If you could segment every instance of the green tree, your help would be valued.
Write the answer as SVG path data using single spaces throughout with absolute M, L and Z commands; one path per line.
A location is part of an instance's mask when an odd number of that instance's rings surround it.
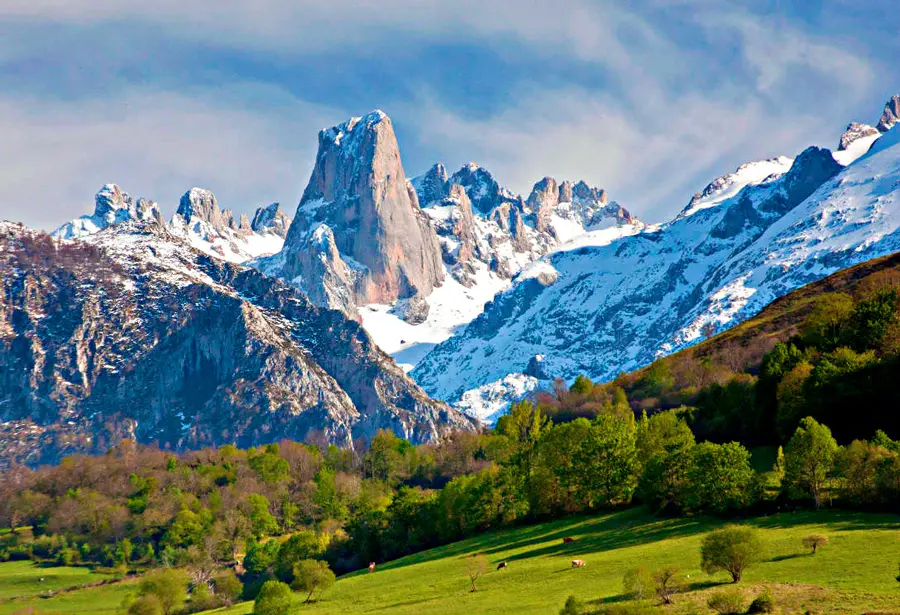
M 606 505 L 629 501 L 634 491 L 637 481 L 637 456 L 635 427 L 633 417 L 624 419 L 609 415 L 599 415 L 593 423 L 588 433 L 581 442 L 572 465 L 573 474 L 581 477 L 579 486 L 585 499 L 591 506 Z
M 582 375 L 578 375 L 569 389 L 569 391 L 576 394 L 585 395 L 591 392 L 594 386 L 593 382 L 586 376 Z
M 294 604 L 294 597 L 290 587 L 287 584 L 274 580 L 264 582 L 255 600 L 253 610 L 253 615 L 290 615 Z
M 675 410 L 654 413 L 649 419 L 645 411 L 637 425 L 636 444 L 638 465 L 643 469 L 655 455 L 664 454 L 674 450 L 688 448 L 695 443 L 694 435 L 687 423 Z
M 584 612 L 584 607 L 582 603 L 571 594 L 567 599 L 563 607 L 560 612 L 560 615 L 582 615 Z
M 248 464 L 264 482 L 274 485 L 288 478 L 290 471 L 290 466 L 287 460 L 279 456 L 280 450 L 278 444 L 268 444 L 262 452 L 257 453 L 251 449 L 252 452 L 248 455 Z
M 187 509 L 180 510 L 166 532 L 163 541 L 165 545 L 175 548 L 186 548 L 192 545 L 201 545 L 212 521 L 212 515 L 208 509 L 204 508 L 197 513 Z
M 379 429 L 371 440 L 369 448 L 363 460 L 363 466 L 367 474 L 372 477 L 390 483 L 394 483 L 403 470 L 404 457 L 401 451 L 405 448 L 402 444 L 406 441 L 400 439 L 390 430 Z
M 249 506 L 249 511 L 248 515 L 252 534 L 258 539 L 262 537 L 271 535 L 277 533 L 279 528 L 276 520 L 269 510 L 270 502 L 264 495 L 253 493 L 248 495 L 246 499 Z
M 153 596 L 158 600 L 164 615 L 170 615 L 185 601 L 188 582 L 186 574 L 182 571 L 169 568 L 152 571 L 142 577 L 138 592 L 141 597 Z
M 795 493 L 804 493 L 812 496 L 817 510 L 820 505 L 821 497 L 828 475 L 832 471 L 838 446 L 828 427 L 820 424 L 811 417 L 805 417 L 801 422 L 785 449 L 785 485 Z
M 307 594 L 305 602 L 309 603 L 315 593 L 319 593 L 320 596 L 334 585 L 336 578 L 326 562 L 312 559 L 305 559 L 296 563 L 293 570 L 293 580 L 291 587 L 295 590 Z
M 324 517 L 339 520 L 345 519 L 348 514 L 348 510 L 339 493 L 335 481 L 336 475 L 335 471 L 326 465 L 322 467 L 315 476 L 314 480 L 316 485 L 315 502 Z
M 743 507 L 752 501 L 755 474 L 750 464 L 750 452 L 738 443 L 733 442 L 721 445 L 703 441 L 690 449 L 688 466 L 679 502 L 682 509 L 692 512 L 709 511 L 718 513 Z
M 655 580 L 652 572 L 643 565 L 630 570 L 623 576 L 623 593 L 633 600 L 640 601 L 648 599 L 654 594 L 655 588 Z
M 296 564 L 303 560 L 311 560 L 321 555 L 323 551 L 323 543 L 314 531 L 302 531 L 294 534 L 280 546 L 275 566 L 275 573 L 279 580 L 289 583 L 293 582 L 293 571 Z
M 141 596 L 134 600 L 127 606 L 127 615 L 163 615 L 164 611 L 159 598 L 154 595 Z
M 801 326 L 800 330 L 804 343 L 824 351 L 832 350 L 840 345 L 846 334 L 854 308 L 853 298 L 845 293 L 825 293 L 818 298 L 811 312 Z
M 731 525 L 709 533 L 703 540 L 701 548 L 701 568 L 710 575 L 723 569 L 730 574 L 734 583 L 740 582 L 745 569 L 760 560 L 762 556 L 762 544 L 755 529 L 747 527 Z
M 213 578 L 213 585 L 215 590 L 215 594 L 222 602 L 226 606 L 231 606 L 241 595 L 243 591 L 243 585 L 232 570 L 228 570 L 219 574 Z

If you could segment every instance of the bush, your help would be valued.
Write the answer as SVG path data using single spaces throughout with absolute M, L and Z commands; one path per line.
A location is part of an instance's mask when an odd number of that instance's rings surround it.
M 127 610 L 128 615 L 163 615 L 164 611 L 163 606 L 159 598 L 154 595 L 144 595 L 133 601 L 129 606 Z
M 731 525 L 712 532 L 704 538 L 701 549 L 701 568 L 710 575 L 722 569 L 730 573 L 733 582 L 739 582 L 745 569 L 761 559 L 762 546 L 756 529 Z
M 243 585 L 233 571 L 229 570 L 217 576 L 213 579 L 215 594 L 226 606 L 231 606 L 241 595 L 243 591 Z
M 747 611 L 748 615 L 766 614 L 775 612 L 776 602 L 773 596 L 767 591 L 765 591 L 754 599 L 751 603 Z
M 185 600 L 187 585 L 187 578 L 184 572 L 173 569 L 163 569 L 148 573 L 143 578 L 139 587 L 139 594 L 143 597 L 154 597 L 158 600 L 164 615 L 169 615 Z
M 570 595 L 567 599 L 564 606 L 560 611 L 560 615 L 581 615 L 584 611 L 583 604 L 572 595 Z
M 707 602 L 708 606 L 720 615 L 741 615 L 743 612 L 743 597 L 739 592 L 735 591 L 729 592 L 719 592 L 710 597 Z
M 289 615 L 292 609 L 294 602 L 294 598 L 290 587 L 286 584 L 279 581 L 271 580 L 265 582 L 255 600 L 252 615 Z
M 830 542 L 826 536 L 819 534 L 812 534 L 803 538 L 802 543 L 804 547 L 811 550 L 814 555 L 817 551 L 817 549 L 826 545 Z

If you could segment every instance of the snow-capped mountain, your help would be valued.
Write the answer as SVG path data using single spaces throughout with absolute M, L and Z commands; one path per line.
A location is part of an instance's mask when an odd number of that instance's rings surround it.
M 62 225 L 53 232 L 53 236 L 63 239 L 71 239 L 83 237 L 100 231 L 112 225 L 132 220 L 149 220 L 154 219 L 161 220 L 161 214 L 156 203 L 141 198 L 136 202 L 116 184 L 105 184 L 95 196 L 95 211 L 90 215 L 82 216 Z
M 472 421 L 444 404 L 431 399 L 375 344 L 360 326 L 336 311 L 319 309 L 295 289 L 249 268 L 206 255 L 162 222 L 127 221 L 77 240 L 61 242 L 18 225 L 0 222 L 0 407 L 0 468 L 8 461 L 51 462 L 74 452 L 102 452 L 123 437 L 180 449 L 227 443 L 249 446 L 288 438 L 302 440 L 313 430 L 328 440 L 346 446 L 383 428 L 414 441 L 428 441 L 455 429 L 473 429 Z
M 192 188 L 181 197 L 177 211 L 169 223 L 169 231 L 189 241 L 192 246 L 212 256 L 236 263 L 279 252 L 291 222 L 276 203 L 257 210 L 251 224 L 243 214 L 237 221 L 230 210 L 221 210 L 213 193 L 199 188 Z M 130 221 L 156 221 L 162 224 L 162 217 L 157 203 L 140 198 L 136 202 L 116 184 L 106 184 L 96 195 L 94 213 L 71 221 L 54 230 L 50 235 L 62 239 L 85 238 L 112 226 Z
M 525 268 L 467 329 L 434 348 L 411 373 L 427 392 L 487 418 L 548 376 L 571 378 L 582 372 L 599 381 L 650 363 L 654 359 L 699 341 L 704 330 L 720 330 L 751 316 L 770 301 L 802 285 L 863 260 L 900 250 L 900 149 L 897 128 L 883 136 L 858 127 L 855 135 L 844 134 L 844 149 L 832 155 L 827 149 L 809 148 L 794 159 L 780 158 L 747 164 L 707 185 L 673 221 L 614 241 L 605 246 L 558 250 Z M 891 99 L 878 126 L 886 125 L 897 99 Z M 534 374 L 535 355 L 541 355 L 540 374 Z

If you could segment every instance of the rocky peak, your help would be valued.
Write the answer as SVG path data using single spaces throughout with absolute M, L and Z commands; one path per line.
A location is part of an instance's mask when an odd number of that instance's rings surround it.
M 862 138 L 879 134 L 879 130 L 869 125 L 852 121 L 841 136 L 838 151 L 846 151 L 851 144 Z
M 276 202 L 262 208 L 258 208 L 250 225 L 251 229 L 256 232 L 262 234 L 274 234 L 280 237 L 285 238 L 291 223 L 291 218 L 285 214 L 281 208 L 279 203 Z
M 795 158 L 791 167 L 783 178 L 785 189 L 792 206 L 798 204 L 828 179 L 840 171 L 842 167 L 833 157 L 831 151 L 826 148 L 811 146 L 806 149 Z
M 199 220 L 206 222 L 216 228 L 223 228 L 233 225 L 233 219 L 229 212 L 220 211 L 216 197 L 211 191 L 201 188 L 193 187 L 182 196 L 176 213 L 186 221 Z
M 589 186 L 585 181 L 578 181 L 573 188 L 573 196 L 584 201 L 590 201 L 602 204 L 606 204 L 608 199 L 606 190 L 605 189 Z
M 518 198 L 513 193 L 499 185 L 490 172 L 474 163 L 470 162 L 450 177 L 449 184 L 460 184 L 466 191 L 472 203 L 473 209 L 483 214 L 488 214 L 497 207 L 505 203 L 515 202 Z
M 94 213 L 97 217 L 113 223 L 120 212 L 127 213 L 132 210 L 134 206 L 132 198 L 115 184 L 105 184 L 95 196 L 95 209 Z
M 355 118 L 319 133 L 319 147 L 313 171 L 287 235 L 283 255 L 284 265 L 280 275 L 289 281 L 300 275 L 306 284 L 318 283 L 305 272 L 307 260 L 297 254 L 307 243 L 307 238 L 323 224 L 329 228 L 342 259 L 352 266 L 353 276 L 345 281 L 349 292 L 358 305 L 376 302 L 387 303 L 399 298 L 427 294 L 442 282 L 443 270 L 437 237 L 409 190 L 391 120 L 380 110 L 359 118 Z
M 161 221 L 162 217 L 158 207 L 155 202 L 141 198 L 135 203 L 133 199 L 116 184 L 105 184 L 95 196 L 95 205 L 93 214 L 80 217 L 65 224 L 53 231 L 52 236 L 64 239 L 70 239 L 88 236 L 110 226 L 122 223 L 130 220 L 139 221 Z
M 417 194 L 419 202 L 423 206 L 439 201 L 448 196 L 449 192 L 449 178 L 445 166 L 440 161 L 433 166 L 424 174 L 413 179 L 412 184 Z
M 557 207 L 560 201 L 560 188 L 556 180 L 551 177 L 545 177 L 535 184 L 526 202 L 529 207 L 535 213 L 535 228 L 540 233 L 546 232 L 550 230 L 550 219 L 554 209 Z
M 877 126 L 877 130 L 883 133 L 889 130 L 898 123 L 900 123 L 900 95 L 894 95 L 885 105 L 883 113 Z

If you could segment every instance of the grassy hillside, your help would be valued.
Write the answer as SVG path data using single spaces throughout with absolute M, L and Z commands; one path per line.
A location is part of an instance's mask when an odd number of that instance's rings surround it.
M 114 613 L 126 593 L 133 588 L 133 583 L 126 582 L 61 592 L 65 590 L 87 584 L 94 584 L 112 577 L 108 575 L 95 573 L 84 567 L 42 567 L 28 561 L 0 563 L 0 614 L 30 613 L 29 609 L 35 609 L 37 613 L 48 615 L 67 615 L 101 613 Z
M 586 602 L 594 612 L 612 603 L 622 602 L 622 575 L 629 569 L 644 563 L 647 567 L 676 566 L 688 577 L 689 588 L 666 613 L 707 613 L 706 600 L 712 592 L 729 587 L 727 574 L 706 575 L 699 569 L 699 547 L 704 534 L 723 522 L 707 519 L 654 519 L 637 510 L 571 519 L 491 533 L 381 565 L 375 574 L 356 573 L 343 577 L 319 603 L 302 606 L 298 613 L 521 614 L 557 613 L 570 593 Z M 739 588 L 747 595 L 746 602 L 767 587 L 778 597 L 782 612 L 844 613 L 887 612 L 900 606 L 900 586 L 895 579 L 900 552 L 900 516 L 821 512 L 785 514 L 747 521 L 761 530 L 766 549 L 765 561 L 750 569 Z M 470 593 L 465 569 L 467 555 L 485 552 L 492 565 L 476 593 Z M 814 531 L 830 536 L 831 544 L 814 556 L 804 553 L 800 539 Z M 214 613 L 245 614 L 252 612 L 252 604 L 246 603 Z M 584 569 L 571 569 L 570 560 L 577 557 L 587 561 Z M 506 571 L 493 570 L 501 560 L 510 563 Z M 563 536 L 574 536 L 578 542 L 563 546 Z

